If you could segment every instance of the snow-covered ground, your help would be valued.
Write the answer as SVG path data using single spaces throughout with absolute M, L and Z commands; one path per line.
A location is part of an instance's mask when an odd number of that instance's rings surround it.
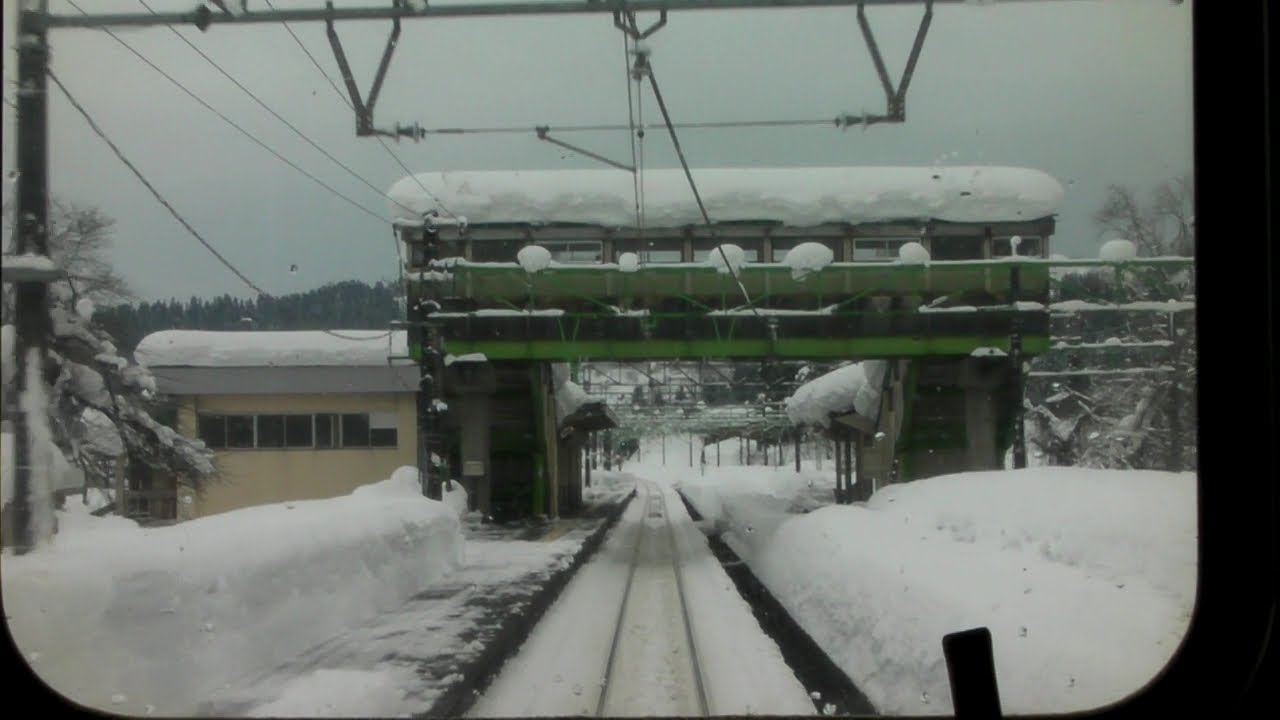
M 677 476 L 681 491 L 824 650 L 884 714 L 934 715 L 951 713 L 950 689 L 940 641 L 948 633 L 985 625 L 991 630 L 1002 706 L 1009 713 L 1068 712 L 1100 707 L 1138 691 L 1171 660 L 1189 624 L 1196 586 L 1196 491 L 1194 474 L 1043 467 L 1017 471 L 961 473 L 881 488 L 865 505 L 814 507 L 815 483 L 831 485 L 831 473 L 796 473 L 788 468 L 733 467 L 692 470 L 654 465 L 650 457 L 626 468 L 640 476 Z
M 624 624 L 605 710 L 608 715 L 685 716 L 698 714 L 696 706 L 687 705 L 694 691 L 687 673 L 689 658 L 672 571 L 672 555 L 677 556 L 711 714 L 814 714 L 814 705 L 783 660 L 776 646 L 762 631 L 672 489 L 659 483 L 645 483 L 598 555 L 580 570 L 537 628 L 470 713 L 474 717 L 565 716 L 595 715 L 614 631 L 620 619 Z M 619 615 L 632 561 L 638 556 L 639 560 L 625 617 Z M 674 540 L 665 527 L 668 518 L 674 525 Z
M 414 469 L 401 467 L 389 480 L 361 487 L 346 497 L 254 507 L 166 527 L 145 528 L 117 516 L 94 517 L 75 495 L 58 515 L 59 531 L 51 543 L 23 556 L 3 556 L 3 596 L 7 623 L 17 645 L 36 673 L 57 691 L 80 704 L 126 714 L 190 714 L 209 693 L 244 675 L 263 671 L 356 624 L 397 607 L 461 563 L 463 548 L 460 518 L 447 504 L 422 498 Z
M 425 714 L 453 684 L 463 679 L 459 671 L 477 658 L 491 638 L 493 606 L 489 601 L 506 592 L 503 611 L 518 611 L 539 576 L 564 568 L 581 546 L 586 531 L 569 533 L 547 541 L 524 541 L 468 535 L 462 565 L 401 606 L 341 632 L 264 673 L 246 677 L 206 698 L 200 714 L 288 717 L 390 717 Z

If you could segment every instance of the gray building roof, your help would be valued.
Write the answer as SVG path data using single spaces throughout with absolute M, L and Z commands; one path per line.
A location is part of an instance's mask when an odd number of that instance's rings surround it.
M 412 393 L 418 390 L 419 370 L 415 364 L 390 366 L 304 366 L 212 367 L 150 367 L 160 393 L 174 395 L 270 394 L 373 393 Z

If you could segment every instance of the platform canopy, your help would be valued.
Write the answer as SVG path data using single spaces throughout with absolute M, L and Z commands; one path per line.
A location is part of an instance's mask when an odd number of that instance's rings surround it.
M 892 221 L 1003 222 L 1035 220 L 1056 214 L 1065 195 L 1061 182 L 1041 171 L 1027 168 L 975 166 L 917 167 L 819 167 L 694 169 L 692 173 L 712 222 L 766 221 L 795 226 Z M 390 210 L 398 223 L 418 225 L 430 212 L 449 220 L 465 219 L 468 224 L 581 224 L 610 227 L 636 227 L 638 223 L 633 175 L 617 169 L 429 172 L 402 178 L 388 190 Z M 682 169 L 652 169 L 642 172 L 644 227 L 698 225 L 704 221 Z

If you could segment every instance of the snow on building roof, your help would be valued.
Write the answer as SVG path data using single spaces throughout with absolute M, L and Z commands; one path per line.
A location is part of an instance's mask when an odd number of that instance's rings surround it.
M 147 367 L 240 367 L 373 366 L 387 366 L 390 357 L 404 358 L 407 354 L 407 337 L 404 331 L 352 330 L 318 331 L 211 331 L 170 330 L 153 333 L 143 338 L 135 351 L 136 360 Z
M 799 227 L 831 222 L 861 222 L 928 219 L 961 222 L 1034 220 L 1055 214 L 1065 195 L 1063 185 L 1044 172 L 1027 168 L 970 166 L 926 167 L 717 168 L 692 171 L 712 221 L 774 220 Z M 636 216 L 632 175 L 615 170 L 429 172 L 401 178 L 388 191 L 390 209 L 397 221 L 417 223 L 429 212 L 465 218 L 468 223 L 581 223 L 614 227 L 635 226 Z M 702 217 L 682 169 L 656 169 L 643 172 L 646 226 L 677 226 L 702 223 Z

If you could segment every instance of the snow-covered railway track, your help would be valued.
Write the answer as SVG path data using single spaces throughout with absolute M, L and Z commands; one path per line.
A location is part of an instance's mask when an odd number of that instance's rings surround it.
M 665 694 L 673 714 L 681 716 L 707 716 L 711 715 L 702 669 L 700 665 L 685 591 L 675 527 L 668 511 L 665 493 L 651 482 L 642 484 L 645 508 L 614 630 L 596 712 L 600 718 L 650 713 L 656 690 Z

